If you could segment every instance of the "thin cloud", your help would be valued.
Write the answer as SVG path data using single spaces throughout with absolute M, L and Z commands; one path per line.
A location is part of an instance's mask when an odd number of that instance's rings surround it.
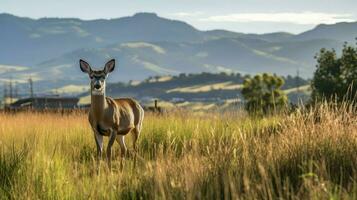
M 351 22 L 356 21 L 351 14 L 326 13 L 318 12 L 302 12 L 298 13 L 290 12 L 282 12 L 280 13 L 247 13 L 233 14 L 212 16 L 204 18 L 199 19 L 200 21 L 213 22 L 239 22 L 243 23 L 256 22 L 262 22 L 285 23 L 290 23 L 302 25 L 322 24 L 320 23 L 328 24 L 332 24 L 340 22 Z
M 196 11 L 198 12 L 179 12 L 171 14 L 172 16 L 179 17 L 196 17 L 204 14 L 204 12 Z

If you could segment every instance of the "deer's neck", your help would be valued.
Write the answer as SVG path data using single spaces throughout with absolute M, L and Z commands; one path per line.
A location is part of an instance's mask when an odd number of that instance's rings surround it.
M 98 120 L 103 118 L 104 112 L 107 107 L 107 104 L 105 94 L 101 95 L 93 95 L 92 93 L 91 98 L 91 112 L 93 113 L 93 117 L 94 117 Z

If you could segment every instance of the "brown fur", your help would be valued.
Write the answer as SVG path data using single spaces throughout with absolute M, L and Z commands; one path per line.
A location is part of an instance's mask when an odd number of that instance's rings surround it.
M 128 134 L 133 128 L 137 128 L 140 132 L 142 123 L 144 112 L 142 108 L 139 103 L 135 100 L 130 98 L 113 99 L 109 97 L 106 97 L 106 103 L 107 107 L 105 108 L 100 106 L 96 104 L 91 107 L 89 114 L 89 121 L 93 129 L 98 129 L 97 125 L 101 126 L 101 128 L 105 131 L 103 135 L 108 137 L 110 133 L 109 130 L 111 128 L 115 131 L 117 131 L 119 135 L 124 135 Z M 103 113 L 94 111 L 99 109 L 103 109 L 104 111 Z M 100 132 L 99 130 L 96 131 Z

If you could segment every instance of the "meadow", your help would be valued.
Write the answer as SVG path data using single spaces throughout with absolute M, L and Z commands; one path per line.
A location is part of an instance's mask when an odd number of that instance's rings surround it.
M 260 118 L 247 116 L 243 111 L 195 113 L 187 111 L 175 111 L 161 115 L 146 113 L 142 132 L 139 141 L 139 158 L 135 167 L 132 156 L 126 158 L 123 170 L 119 169 L 120 158 L 119 145 L 114 143 L 113 166 L 111 172 L 107 168 L 104 158 L 98 175 L 96 168 L 94 139 L 85 113 L 64 114 L 34 113 L 0 114 L 0 199 L 279 199 L 357 199 L 357 119 L 351 105 L 331 106 L 325 104 L 312 109 L 298 109 L 294 112 Z M 128 147 L 132 150 L 129 136 L 127 140 Z

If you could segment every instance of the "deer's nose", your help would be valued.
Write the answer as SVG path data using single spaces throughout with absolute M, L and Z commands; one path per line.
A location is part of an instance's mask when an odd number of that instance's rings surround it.
M 100 89 L 100 85 L 99 84 L 95 84 L 97 85 L 94 85 L 95 90 L 96 89 Z

